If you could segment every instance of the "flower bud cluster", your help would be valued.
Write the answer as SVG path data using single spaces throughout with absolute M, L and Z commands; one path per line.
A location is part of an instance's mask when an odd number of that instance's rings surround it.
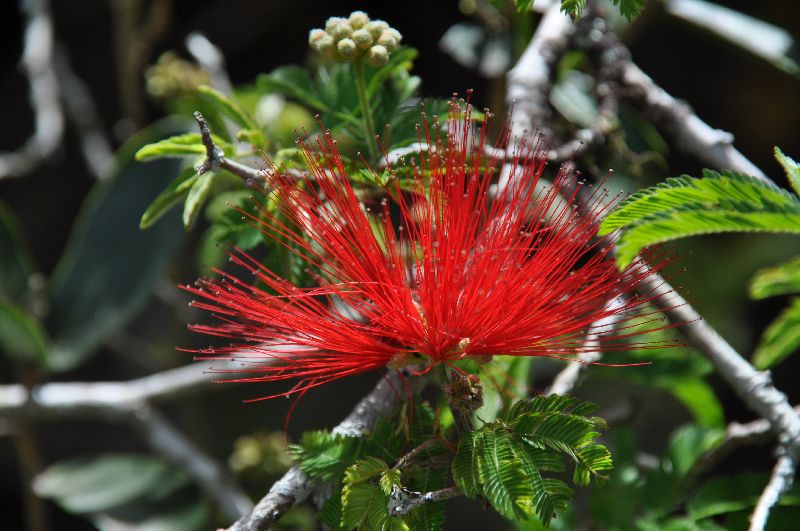
M 161 55 L 156 63 L 148 68 L 145 73 L 146 85 L 146 90 L 149 95 L 158 99 L 168 99 L 196 92 L 198 86 L 210 84 L 210 77 L 208 73 L 198 66 L 177 56 L 174 52 L 166 52 Z
M 370 64 L 377 66 L 385 65 L 390 55 L 401 43 L 402 35 L 383 20 L 370 20 L 369 16 L 362 11 L 353 11 L 348 18 L 338 17 L 331 17 L 326 22 L 325 29 L 312 29 L 309 34 L 309 45 L 316 51 L 327 57 L 343 61 L 352 61 L 360 57 L 365 56 Z

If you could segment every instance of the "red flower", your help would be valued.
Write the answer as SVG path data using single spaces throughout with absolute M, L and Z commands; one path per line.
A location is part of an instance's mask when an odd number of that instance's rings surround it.
M 382 368 L 425 363 L 430 367 L 464 358 L 498 355 L 572 357 L 586 349 L 614 350 L 631 349 L 630 337 L 648 331 L 648 326 L 633 326 L 634 311 L 645 307 L 652 298 L 634 294 L 641 281 L 664 264 L 662 258 L 652 269 L 639 260 L 620 274 L 611 256 L 612 242 L 595 238 L 600 219 L 612 207 L 598 187 L 581 200 L 583 214 L 577 208 L 583 187 L 563 167 L 549 187 L 540 182 L 546 164 L 544 143 L 517 147 L 511 163 L 486 154 L 502 152 L 509 144 L 506 128 L 496 150 L 487 149 L 485 128 L 473 135 L 468 109 L 454 103 L 443 135 L 437 123 L 423 128 L 429 151 L 394 174 L 412 174 L 411 191 L 403 191 L 396 177 L 388 185 L 395 207 L 385 200 L 372 218 L 354 190 L 330 134 L 300 143 L 312 177 L 299 185 L 273 170 L 268 172 L 280 210 L 291 223 L 283 223 L 264 208 L 250 219 L 269 237 L 282 240 L 319 273 L 319 288 L 301 289 L 284 280 L 241 251 L 230 254 L 233 261 L 252 272 L 260 287 L 218 270 L 220 280 L 201 280 L 186 289 L 200 298 L 193 306 L 214 312 L 220 324 L 191 326 L 192 330 L 233 339 L 236 344 L 200 351 L 210 358 L 236 358 L 248 376 L 234 381 L 298 381 L 290 390 L 273 396 L 302 392 L 335 379 Z M 616 331 L 585 344 L 587 331 L 593 322 L 616 315 Z M 501 179 L 507 186 L 492 185 L 505 162 Z M 654 348 L 654 344 L 636 343 L 633 348 Z

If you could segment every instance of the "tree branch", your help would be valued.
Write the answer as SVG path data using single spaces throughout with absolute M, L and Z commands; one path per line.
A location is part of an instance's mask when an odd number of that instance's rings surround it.
M 549 126 L 552 122 L 552 111 L 549 101 L 549 97 L 553 78 L 552 71 L 556 63 L 567 49 L 569 38 L 576 29 L 568 16 L 560 12 L 560 2 L 555 2 L 548 8 L 540 22 L 530 42 L 517 63 L 507 74 L 507 87 L 506 100 L 508 107 L 514 109 L 514 119 L 512 125 L 512 134 L 519 138 L 526 132 L 530 133 L 537 130 L 552 140 L 553 133 Z
M 424 378 L 414 378 L 409 381 L 410 389 L 400 379 L 405 377 L 394 371 L 386 376 L 368 395 L 363 398 L 343 421 L 332 430 L 334 434 L 355 437 L 360 437 L 373 429 L 378 420 L 391 414 L 397 409 L 406 395 L 404 391 L 411 393 L 424 384 Z M 305 501 L 319 485 L 296 466 L 290 469 L 284 476 L 275 483 L 250 514 L 235 522 L 227 531 L 258 531 L 267 529 L 274 524 L 292 507 Z
M 64 130 L 64 118 L 61 106 L 59 82 L 54 68 L 54 45 L 53 24 L 47 0 L 21 0 L 20 8 L 26 21 L 22 56 L 19 65 L 29 81 L 29 100 L 34 113 L 35 128 L 32 135 L 18 151 L 0 153 L 0 178 L 24 175 L 34 169 L 60 146 Z
M 455 486 L 449 487 L 425 493 L 416 492 L 403 488 L 394 487 L 390 495 L 390 499 L 388 507 L 389 514 L 394 517 L 401 517 L 406 515 L 412 510 L 422 505 L 447 500 L 462 495 L 462 492 Z
M 800 449 L 796 444 L 780 444 L 776 451 L 778 458 L 774 467 L 769 481 L 759 498 L 750 520 L 749 531 L 762 531 L 765 527 L 770 511 L 778 502 L 781 495 L 790 489 L 793 483 Z
M 96 417 L 129 422 L 140 431 L 153 449 L 175 464 L 185 469 L 200 487 L 217 502 L 227 518 L 236 518 L 252 509 L 252 504 L 223 467 L 195 446 L 162 416 L 150 406 L 150 402 L 172 398 L 210 385 L 209 377 L 205 368 L 196 363 L 125 382 L 61 383 L 47 383 L 28 389 L 21 384 L 0 386 L 0 417 L 25 422 L 39 422 L 50 419 L 84 417 Z

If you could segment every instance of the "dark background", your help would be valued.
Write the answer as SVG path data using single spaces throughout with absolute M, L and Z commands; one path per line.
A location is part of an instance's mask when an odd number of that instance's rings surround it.
M 465 19 L 454 3 L 413 0 L 401 3 L 232 0 L 198 1 L 175 0 L 167 34 L 156 43 L 147 63 L 153 62 L 164 50 L 182 50 L 186 33 L 200 30 L 224 52 L 233 84 L 252 82 L 256 75 L 287 63 L 302 64 L 307 55 L 307 30 L 324 25 L 325 18 L 363 8 L 374 18 L 386 19 L 404 35 L 404 43 L 421 50 L 414 71 L 423 79 L 422 94 L 443 97 L 473 88 L 477 105 L 496 100 L 492 92 L 503 88 L 458 65 L 438 48 L 438 41 L 450 25 Z M 772 147 L 779 144 L 788 155 L 800 159 L 800 82 L 726 43 L 651 9 L 636 24 L 627 39 L 638 65 L 672 95 L 687 100 L 707 123 L 736 134 L 736 147 L 780 184 L 786 182 L 772 156 Z M 800 252 L 800 239 L 753 235 L 697 238 L 679 245 L 689 270 L 680 278 L 698 310 L 745 354 L 751 352 L 759 335 L 785 304 L 785 299 L 755 303 L 747 301 L 745 283 L 755 269 Z M 74 131 L 67 129 L 65 145 L 52 159 L 27 176 L 0 181 L 0 196 L 19 216 L 40 269 L 46 274 L 54 268 L 82 202 L 94 183 L 78 150 Z M 89 85 L 109 137 L 119 146 L 122 116 L 116 73 L 110 3 L 98 0 L 52 1 L 57 38 L 66 46 L 75 71 Z M 242 406 L 241 399 L 259 395 L 259 389 L 226 385 L 221 391 L 184 401 L 173 412 L 188 431 L 210 451 L 224 459 L 237 435 L 263 429 L 280 430 L 289 403 L 277 400 Z M 14 150 L 32 133 L 32 114 L 27 102 L 27 80 L 16 68 L 21 49 L 22 22 L 16 9 L 7 1 L 0 46 L 0 150 Z M 66 422 L 46 424 L 38 429 L 45 461 L 103 451 L 145 449 L 139 438 L 122 425 L 99 422 Z M 330 426 L 344 416 L 375 381 L 373 376 L 339 382 L 311 394 L 298 405 L 289 433 Z M 109 348 L 73 371 L 57 375 L 57 380 L 124 380 L 151 372 L 145 360 Z M 664 393 L 637 389 L 643 404 L 636 423 L 650 432 L 653 446 L 689 415 Z M 0 438 L 0 512 L 5 530 L 23 527 L 22 504 L 15 454 L 8 438 Z M 164 335 L 164 327 L 175 343 L 186 344 L 183 321 L 161 303 L 154 302 L 129 329 L 144 344 Z M 788 29 L 795 36 L 800 35 L 800 9 L 794 0 L 739 1 L 718 2 Z M 462 500 L 452 504 L 447 517 L 451 529 L 474 528 L 496 522 L 492 514 Z M 799 362 L 789 359 L 774 375 L 776 384 L 789 395 L 793 403 L 800 401 Z M 728 420 L 750 420 L 752 416 L 720 381 L 712 380 L 725 405 Z M 766 447 L 754 452 L 740 452 L 730 459 L 729 467 L 770 466 L 770 452 Z M 52 529 L 87 529 L 89 525 L 51 506 Z M 669 158 L 670 172 L 697 174 L 702 164 L 677 152 Z M 190 356 L 172 351 L 168 345 L 151 345 L 161 363 L 176 366 L 189 362 Z M 173 267 L 174 282 L 188 282 L 195 275 L 191 264 Z M 585 395 L 596 399 L 612 392 L 609 385 L 588 384 Z M 164 114 L 159 106 L 149 101 L 142 125 Z M 196 239 L 196 231 L 185 248 L 187 258 Z

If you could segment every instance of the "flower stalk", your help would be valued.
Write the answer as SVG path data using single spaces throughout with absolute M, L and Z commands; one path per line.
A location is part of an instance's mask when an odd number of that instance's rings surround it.
M 353 63 L 354 72 L 356 81 L 359 100 L 359 105 L 361 109 L 364 132 L 364 138 L 369 154 L 370 160 L 375 160 L 379 152 L 379 148 L 376 138 L 376 132 L 366 84 L 364 69 L 364 61 L 362 57 L 358 57 Z

